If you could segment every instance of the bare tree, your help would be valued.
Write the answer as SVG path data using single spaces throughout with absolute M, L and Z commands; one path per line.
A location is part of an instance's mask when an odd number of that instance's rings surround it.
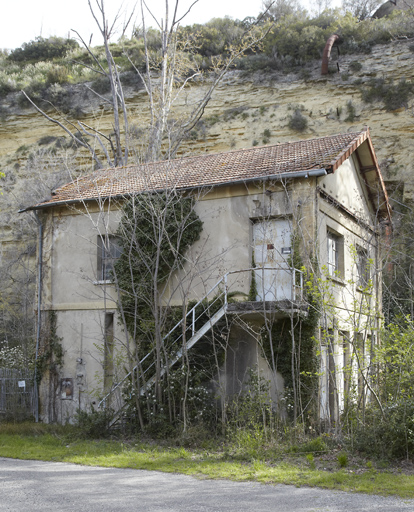
M 141 141 L 142 153 L 138 155 L 140 160 L 151 161 L 170 158 L 175 155 L 182 141 L 202 117 L 215 89 L 236 60 L 247 51 L 258 46 L 270 28 L 259 21 L 250 26 L 227 48 L 226 55 L 212 58 L 213 69 L 206 74 L 201 71 L 191 56 L 197 45 L 197 37 L 189 38 L 180 29 L 180 24 L 191 9 L 199 0 L 195 0 L 183 15 L 178 15 L 179 0 L 174 0 L 172 10 L 168 0 L 165 1 L 165 16 L 161 21 L 157 20 L 144 0 L 141 0 L 142 34 L 144 43 L 145 69 L 143 73 L 130 57 L 130 61 L 143 83 L 147 92 L 150 112 L 150 126 L 143 126 L 141 132 L 148 135 Z M 75 31 L 89 54 L 92 64 L 83 64 L 88 68 L 109 81 L 110 87 L 109 98 L 97 92 L 91 87 L 85 86 L 113 110 L 113 133 L 109 135 L 80 121 L 75 123 L 67 119 L 61 120 L 48 114 L 32 101 L 23 90 L 23 93 L 34 108 L 51 122 L 59 126 L 80 146 L 89 151 L 98 167 L 112 167 L 127 165 L 130 152 L 129 121 L 126 101 L 120 77 L 120 73 L 110 49 L 110 42 L 115 33 L 115 29 L 120 20 L 120 10 L 112 22 L 108 22 L 104 0 L 97 0 L 95 8 L 88 0 L 90 10 L 102 37 L 105 50 L 106 68 L 102 65 L 94 51 L 86 41 Z M 185 114 L 179 119 L 172 120 L 171 116 L 174 106 L 191 83 L 199 83 L 202 79 L 208 84 L 200 98 L 191 103 Z M 156 34 L 160 41 L 160 50 L 154 54 L 149 47 L 145 17 L 147 11 L 156 23 L 158 30 Z M 123 34 L 133 18 L 132 12 L 123 28 Z M 88 142 L 82 135 L 92 137 L 93 143 Z
M 355 17 L 361 20 L 365 19 L 371 16 L 379 6 L 383 3 L 382 0 L 342 0 L 342 7 L 345 12 L 349 12 Z

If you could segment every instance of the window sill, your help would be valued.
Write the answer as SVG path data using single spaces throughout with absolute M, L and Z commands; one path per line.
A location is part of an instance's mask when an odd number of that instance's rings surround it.
M 346 284 L 344 280 L 340 277 L 336 276 L 328 276 L 328 279 L 335 283 L 336 284 L 343 286 L 346 286 Z
M 113 280 L 99 280 L 97 281 L 93 281 L 93 284 L 96 285 L 113 285 L 115 284 Z
M 357 285 L 356 289 L 357 291 L 358 292 L 365 295 L 371 295 L 373 294 L 372 289 L 373 288 L 368 286 L 368 284 L 366 288 L 364 288 L 362 287 Z

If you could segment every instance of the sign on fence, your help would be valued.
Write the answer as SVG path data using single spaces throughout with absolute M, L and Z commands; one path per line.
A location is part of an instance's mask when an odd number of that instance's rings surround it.
M 34 396 L 33 375 L 28 371 L 5 368 L 0 368 L 0 420 L 4 419 L 11 420 L 23 420 L 34 415 Z

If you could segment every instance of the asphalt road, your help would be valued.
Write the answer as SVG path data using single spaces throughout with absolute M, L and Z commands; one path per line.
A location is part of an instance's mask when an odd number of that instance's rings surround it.
M 138 470 L 79 466 L 74 464 L 28 461 L 0 458 L 0 512 L 65 511 L 104 512 L 110 511 L 189 512 L 225 512 L 229 511 L 280 512 L 324 512 L 379 511 L 383 512 L 414 511 L 414 500 L 405 500 L 308 488 L 297 488 L 292 486 L 234 482 L 223 480 L 200 480 L 188 476 Z

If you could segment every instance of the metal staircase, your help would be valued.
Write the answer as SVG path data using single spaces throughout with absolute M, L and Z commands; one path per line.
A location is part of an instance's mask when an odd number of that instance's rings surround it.
M 241 293 L 237 287 L 246 288 L 246 283 L 250 284 L 250 277 L 252 273 L 273 271 L 276 277 L 278 272 L 284 274 L 288 271 L 291 278 L 291 287 L 289 300 L 293 305 L 293 301 L 302 300 L 303 290 L 303 277 L 302 272 L 290 267 L 280 266 L 271 268 L 261 269 L 253 268 L 226 273 L 188 312 L 163 338 L 162 345 L 168 341 L 171 346 L 180 347 L 162 367 L 160 374 L 162 376 L 183 357 L 184 353 L 189 350 L 219 322 L 228 312 L 229 298 Z M 146 367 L 146 360 L 154 353 L 154 349 L 146 355 L 123 379 L 113 386 L 110 392 L 99 402 L 98 407 L 104 409 L 110 407 L 116 411 L 110 425 L 111 427 L 121 416 L 126 406 L 122 397 L 122 388 L 133 373 L 139 371 L 140 377 L 139 396 L 143 396 L 155 383 L 157 376 L 155 372 L 155 361 Z M 205 314 L 210 318 L 200 327 L 197 327 Z

